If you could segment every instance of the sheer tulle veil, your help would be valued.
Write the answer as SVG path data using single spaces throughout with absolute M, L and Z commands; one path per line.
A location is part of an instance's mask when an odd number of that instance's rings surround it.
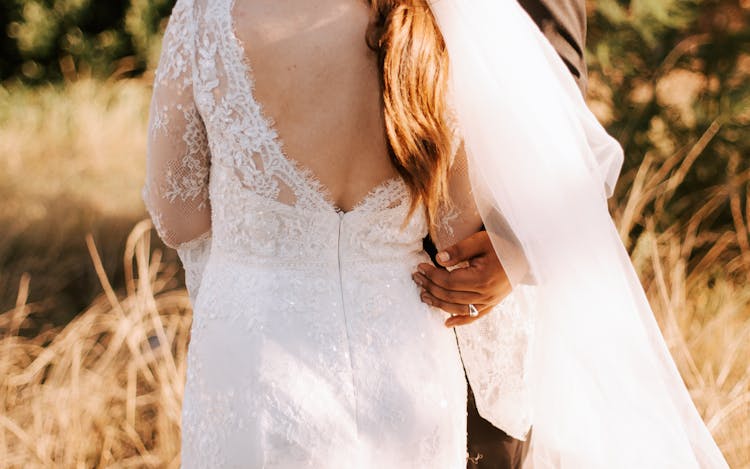
M 451 96 L 467 152 L 474 196 L 497 253 L 515 288 L 513 295 L 524 295 L 536 327 L 530 361 L 530 380 L 533 435 L 527 466 L 535 468 L 724 468 L 728 466 L 697 411 L 669 353 L 636 274 L 606 207 L 622 165 L 622 149 L 591 114 L 564 64 L 516 0 L 439 0 L 429 2 L 447 45 L 451 64 Z

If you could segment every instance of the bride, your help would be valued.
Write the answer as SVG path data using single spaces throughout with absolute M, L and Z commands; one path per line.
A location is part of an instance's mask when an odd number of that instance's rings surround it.
M 289 0 L 177 0 L 165 37 L 152 100 L 145 200 L 163 242 L 179 249 L 194 310 L 182 414 L 182 467 L 466 468 L 466 374 L 474 390 L 479 413 L 510 435 L 523 440 L 534 425 L 528 463 L 536 468 L 722 468 L 728 466 L 699 417 L 667 351 L 640 286 L 605 206 L 621 168 L 621 150 L 592 117 L 563 64 L 515 0 Z M 411 275 L 429 260 L 421 241 L 428 233 L 441 250 L 485 227 L 513 289 L 506 299 L 473 323 L 452 328 L 449 314 L 423 303 Z M 477 316 L 480 304 L 461 315 Z

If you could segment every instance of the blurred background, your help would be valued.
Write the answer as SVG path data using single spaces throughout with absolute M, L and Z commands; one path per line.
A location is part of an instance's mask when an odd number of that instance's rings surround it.
M 191 313 L 175 252 L 164 248 L 152 233 L 139 193 L 144 178 L 146 131 L 152 77 L 160 48 L 160 38 L 175 0 L 0 0 L 0 467 L 178 467 L 179 407 Z M 611 210 L 692 397 L 733 468 L 750 468 L 750 134 L 750 0 L 590 0 L 587 58 L 590 69 L 589 104 L 626 151 L 626 161 Z

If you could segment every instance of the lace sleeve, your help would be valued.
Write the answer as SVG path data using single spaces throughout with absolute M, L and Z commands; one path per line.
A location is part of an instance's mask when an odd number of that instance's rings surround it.
M 531 416 L 528 374 L 533 323 L 529 301 L 533 299 L 531 286 L 517 284 L 512 293 L 489 313 L 473 323 L 455 329 L 465 370 L 475 396 L 476 405 L 480 414 L 494 425 L 517 439 L 525 439 L 531 423 Z M 449 178 L 449 201 L 443 204 L 438 215 L 439 220 L 431 235 L 438 249 L 445 248 L 477 232 L 482 226 L 482 219 L 475 202 L 470 180 L 467 155 L 456 130 L 457 150 L 452 162 Z
M 448 180 L 448 199 L 441 205 L 437 214 L 437 223 L 432 229 L 430 235 L 439 251 L 444 249 L 466 238 L 479 231 L 482 226 L 482 220 L 473 199 L 467 165 L 467 158 L 462 144 L 457 137 L 454 145 L 457 149 L 453 157 Z
M 176 248 L 186 271 L 186 281 L 191 300 L 195 301 L 210 248 L 210 206 L 208 194 L 208 185 L 210 158 L 206 128 L 196 107 L 193 96 L 193 74 L 195 23 L 192 18 L 192 0 L 178 0 L 173 10 L 164 36 L 162 50 L 155 76 L 148 131 L 147 168 L 146 182 L 142 192 L 143 198 L 159 235 L 168 246 Z
M 143 198 L 160 236 L 168 246 L 178 248 L 189 242 L 206 236 L 210 229 L 210 206 L 208 198 L 208 182 L 210 158 L 206 130 L 193 98 L 193 74 L 195 23 L 192 19 L 192 0 L 177 0 L 164 35 L 162 50 L 155 76 L 148 132 L 146 184 L 143 189 Z

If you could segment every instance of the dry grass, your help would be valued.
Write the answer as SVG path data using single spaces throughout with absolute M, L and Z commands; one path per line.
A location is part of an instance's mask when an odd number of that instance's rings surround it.
M 688 218 L 660 231 L 654 227 L 665 217 L 664 207 L 668 205 L 694 163 L 718 131 L 718 124 L 714 122 L 688 151 L 678 153 L 657 165 L 647 156 L 635 174 L 628 195 L 620 206 L 612 207 L 625 245 L 631 244 L 633 227 L 644 227 L 630 250 L 632 259 L 669 347 L 693 399 L 733 469 L 750 468 L 750 282 L 750 256 L 748 224 L 750 217 L 750 195 L 742 202 L 739 195 L 747 191 L 750 172 L 738 173 L 736 161 L 727 168 L 727 183 L 711 189 Z M 730 205 L 734 228 L 718 233 L 703 229 L 726 205 Z M 647 217 L 642 216 L 646 207 L 654 207 L 654 215 Z
M 0 197 L 0 221 L 7 236 L 0 241 L 0 298 L 10 310 L 0 316 L 0 468 L 177 467 L 180 406 L 191 307 L 177 277 L 177 265 L 159 248 L 150 246 L 150 225 L 143 221 L 127 234 L 143 213 L 137 193 L 142 177 L 147 87 L 141 82 L 101 86 L 86 81 L 72 85 L 63 99 L 54 97 L 55 91 L 29 96 L 0 94 L 0 138 Z M 749 201 L 742 198 L 749 176 L 728 168 L 728 183 L 707 193 L 690 218 L 657 230 L 665 221 L 664 208 L 717 129 L 711 127 L 691 151 L 657 164 L 647 157 L 637 174 L 623 179 L 632 188 L 613 211 L 672 352 L 697 405 L 733 469 L 750 468 L 750 248 L 748 244 Z M 56 296 L 56 281 L 70 280 L 70 265 L 89 271 L 105 291 L 68 325 L 30 333 L 57 303 L 40 302 L 32 297 L 35 290 Z M 704 228 L 721 208 L 730 206 L 734 225 L 722 233 Z M 121 243 L 107 226 L 117 220 L 126 239 Z M 85 232 L 99 233 L 96 252 L 92 236 L 84 242 Z M 642 218 L 648 206 L 656 216 Z M 60 237 L 72 244 L 50 241 Z M 32 110 L 32 116 L 13 109 Z M 31 277 L 17 273 L 32 270 Z M 87 215 L 81 207 L 92 207 Z
M 95 266 L 106 292 L 85 312 L 61 330 L 51 330 L 30 339 L 19 337 L 18 332 L 33 307 L 25 304 L 28 282 L 22 281 L 16 309 L 0 316 L 0 328 L 6 331 L 0 342 L 0 371 L 2 391 L 0 403 L 0 466 L 9 468 L 160 467 L 177 467 L 180 403 L 184 380 L 185 355 L 189 336 L 189 301 L 183 290 L 162 291 L 176 269 L 160 270 L 160 255 L 149 258 L 150 223 L 142 221 L 133 231 L 127 242 L 125 255 L 128 268 L 127 294 L 119 298 L 109 284 L 92 240 L 88 240 Z

